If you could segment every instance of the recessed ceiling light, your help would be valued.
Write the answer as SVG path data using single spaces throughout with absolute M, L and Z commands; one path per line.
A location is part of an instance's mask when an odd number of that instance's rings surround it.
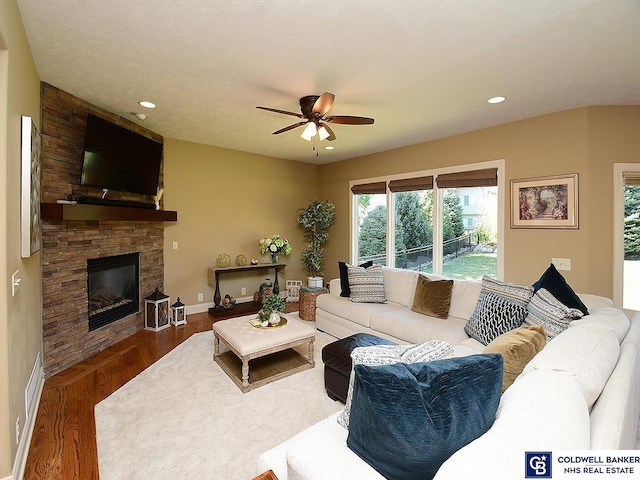
M 147 101 L 140 101 L 137 103 L 143 107 L 151 109 L 156 108 L 156 106 L 153 102 Z
M 147 115 L 143 113 L 132 112 L 132 114 L 140 120 L 145 120 L 147 117 Z
M 332 146 L 327 146 L 326 145 L 325 150 L 332 150 L 335 148 Z
M 505 97 L 501 96 L 495 96 L 497 97 L 493 97 L 488 100 L 488 103 L 493 104 L 501 103 L 505 101 L 506 99 Z

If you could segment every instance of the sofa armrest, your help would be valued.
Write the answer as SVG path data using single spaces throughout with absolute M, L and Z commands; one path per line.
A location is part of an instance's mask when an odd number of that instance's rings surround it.
M 382 476 L 347 447 L 345 440 L 321 431 L 306 436 L 291 446 L 287 454 L 288 480 L 324 480 L 347 479 L 370 480 L 385 480 Z
M 333 295 L 340 296 L 341 291 L 341 287 L 340 278 L 335 278 L 337 279 L 332 279 L 329 284 L 329 289 L 330 289 L 329 293 Z

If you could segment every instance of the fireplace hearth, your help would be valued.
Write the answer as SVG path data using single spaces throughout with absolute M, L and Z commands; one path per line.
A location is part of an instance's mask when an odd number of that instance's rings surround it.
M 87 260 L 88 321 L 89 325 L 89 331 L 95 330 L 139 311 L 139 253 L 134 253 Z

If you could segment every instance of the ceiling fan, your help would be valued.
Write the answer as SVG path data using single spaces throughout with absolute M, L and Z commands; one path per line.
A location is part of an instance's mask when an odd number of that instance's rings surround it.
M 296 113 L 268 107 L 257 106 L 256 108 L 260 109 L 297 117 L 305 120 L 288 126 L 274 132 L 274 135 L 286 132 L 301 126 L 307 125 L 301 137 L 309 141 L 317 134 L 320 140 L 325 140 L 332 141 L 336 138 L 334 133 L 327 123 L 354 125 L 366 125 L 374 123 L 374 119 L 366 117 L 341 115 L 329 116 L 325 116 L 334 103 L 335 95 L 329 92 L 325 92 L 321 96 L 311 95 L 302 97 L 299 101 L 302 113 Z

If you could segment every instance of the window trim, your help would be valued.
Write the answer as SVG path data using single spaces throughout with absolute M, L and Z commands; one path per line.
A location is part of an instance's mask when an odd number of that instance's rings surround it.
M 625 185 L 624 176 L 626 172 L 632 172 L 640 174 L 640 163 L 614 163 L 613 208 L 613 297 L 614 305 L 620 308 L 623 307 L 624 267 L 624 186 Z
M 358 226 L 355 222 L 357 215 L 357 196 L 352 191 L 354 185 L 370 184 L 380 182 L 385 182 L 387 186 L 386 193 L 386 205 L 388 214 L 387 231 L 387 265 L 395 255 L 395 240 L 390 230 L 393 224 L 395 212 L 393 196 L 388 186 L 390 181 L 399 181 L 414 178 L 432 176 L 436 179 L 434 187 L 434 212 L 442 218 L 442 188 L 437 187 L 437 175 L 441 175 L 488 169 L 497 169 L 498 204 L 497 221 L 497 239 L 498 243 L 497 266 L 497 279 L 504 280 L 505 230 L 505 190 L 506 186 L 505 169 L 505 158 L 483 162 L 438 168 L 427 170 L 353 180 L 349 181 L 349 193 L 351 197 L 350 222 L 350 247 L 349 256 L 351 263 L 358 262 L 356 257 L 358 237 Z M 442 233 L 441 222 L 434 222 L 433 240 L 434 254 L 434 271 L 442 272 Z

